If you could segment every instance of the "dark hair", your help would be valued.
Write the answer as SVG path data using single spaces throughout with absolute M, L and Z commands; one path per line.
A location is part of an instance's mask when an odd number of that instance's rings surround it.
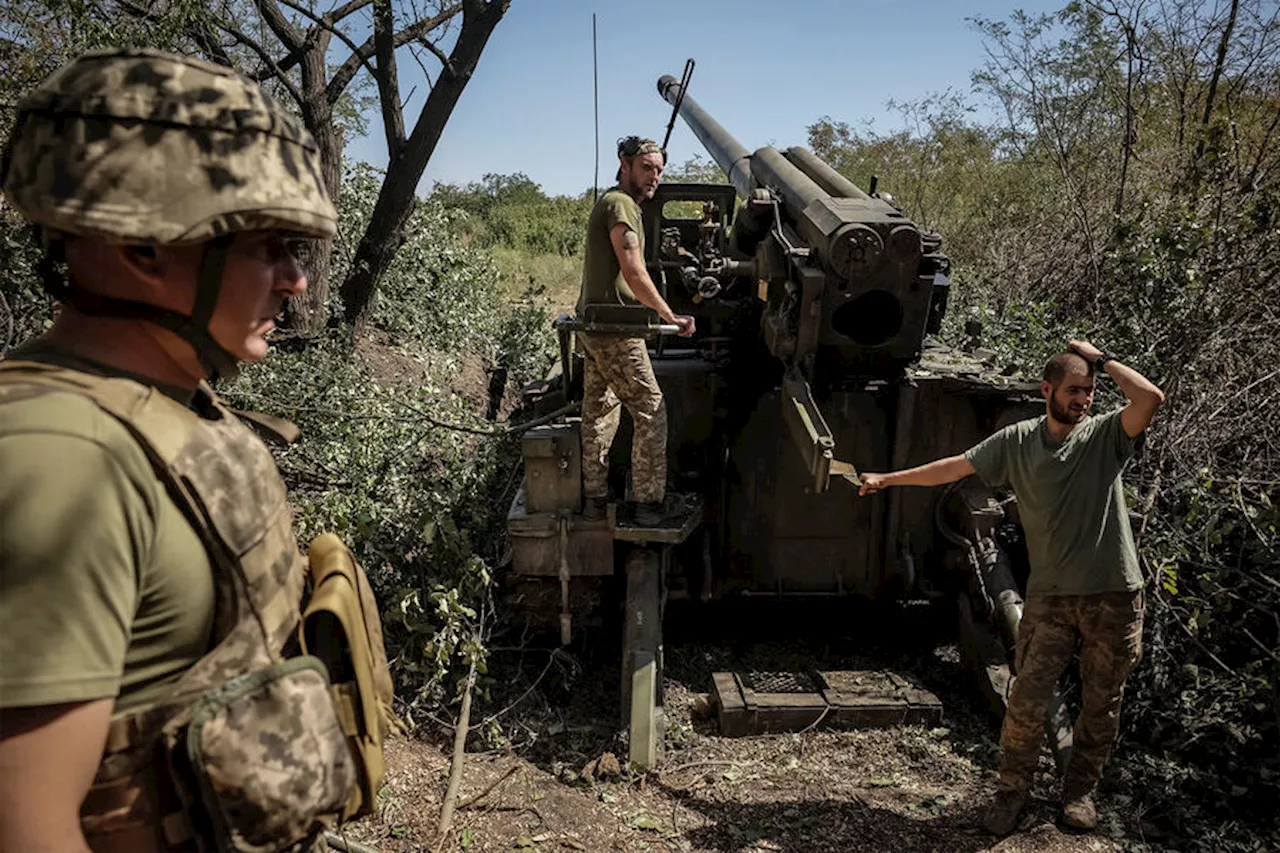
M 1086 375 L 1090 377 L 1094 376 L 1094 365 L 1076 352 L 1062 352 L 1049 359 L 1044 368 L 1043 379 L 1051 384 L 1056 386 L 1070 372 L 1080 372 L 1076 369 L 1077 363 L 1084 365 Z
M 664 165 L 667 159 L 665 153 L 657 144 L 655 140 L 634 135 L 617 139 L 617 155 L 619 159 L 631 159 L 641 153 L 662 153 Z M 621 166 L 614 177 L 616 181 L 621 181 Z
M 656 141 L 652 139 L 632 135 L 617 139 L 617 154 L 619 158 L 628 158 L 633 157 L 640 153 L 642 148 L 647 147 L 652 151 L 658 149 Z

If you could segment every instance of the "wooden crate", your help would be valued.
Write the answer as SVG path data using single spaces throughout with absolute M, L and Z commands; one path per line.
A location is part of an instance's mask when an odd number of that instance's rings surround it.
M 804 673 L 744 673 L 722 672 L 713 674 L 713 691 L 717 703 L 721 734 L 729 737 L 797 731 L 811 727 L 836 728 L 868 728 L 901 725 L 935 725 L 941 722 L 942 705 L 936 696 L 908 677 L 884 670 L 820 671 Z

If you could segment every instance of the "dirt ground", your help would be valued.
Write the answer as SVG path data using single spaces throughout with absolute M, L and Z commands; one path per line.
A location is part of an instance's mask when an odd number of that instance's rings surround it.
M 626 756 L 618 733 L 613 650 L 607 646 L 572 655 L 549 650 L 513 649 L 494 655 L 502 688 L 527 694 L 516 710 L 488 725 L 505 747 L 469 755 L 454 832 L 437 848 L 436 825 L 449 767 L 444 731 L 392 742 L 380 815 L 347 828 L 348 837 L 389 853 L 436 850 L 497 851 L 651 851 L 655 853 L 822 853 L 826 851 L 913 853 L 1089 853 L 1121 850 L 1139 840 L 1140 829 L 1117 797 L 1102 796 L 1100 829 L 1090 834 L 1068 834 L 1056 826 L 1057 788 L 1046 754 L 1031 804 L 1016 835 L 998 841 L 977 826 L 994 779 L 995 731 L 968 687 L 953 646 L 920 641 L 907 648 L 888 645 L 869 648 L 860 638 L 769 639 L 751 642 L 667 637 L 665 693 L 667 750 L 660 768 L 645 775 L 611 765 L 613 755 Z M 816 662 L 828 668 L 891 667 L 922 679 L 945 703 L 944 725 L 933 728 L 910 727 L 857 731 L 818 731 L 731 739 L 719 736 L 715 718 L 695 719 L 691 712 L 710 685 L 710 672 L 734 667 L 781 668 L 799 662 Z

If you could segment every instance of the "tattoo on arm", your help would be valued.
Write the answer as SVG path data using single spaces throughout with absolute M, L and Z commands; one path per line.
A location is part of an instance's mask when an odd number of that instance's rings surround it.
M 633 231 L 627 230 L 623 237 L 623 244 L 625 249 L 629 251 L 639 250 L 639 240 L 637 234 Z

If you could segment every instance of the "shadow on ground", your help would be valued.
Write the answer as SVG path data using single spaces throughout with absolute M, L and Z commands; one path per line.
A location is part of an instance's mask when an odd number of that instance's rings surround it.
M 729 853 L 764 850 L 780 853 L 815 853 L 819 851 L 846 851 L 850 853 L 930 853 L 934 851 L 969 853 L 987 849 L 995 840 L 977 828 L 978 808 L 962 808 L 932 819 L 912 819 L 889 809 L 870 805 L 860 800 L 811 800 L 802 802 L 750 803 L 708 800 L 686 791 L 664 787 L 664 793 L 687 809 L 699 813 L 707 823 L 683 833 L 694 849 Z

